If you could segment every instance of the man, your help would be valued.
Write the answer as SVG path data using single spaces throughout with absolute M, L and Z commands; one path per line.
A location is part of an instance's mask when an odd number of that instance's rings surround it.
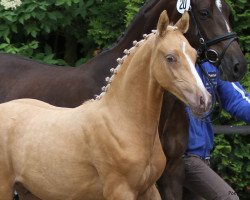
M 233 189 L 215 172 L 210 167 L 210 154 L 214 144 L 214 134 L 210 120 L 210 116 L 200 120 L 193 116 L 188 108 L 186 110 L 189 121 L 189 138 L 187 150 L 184 156 L 185 170 L 185 181 L 184 186 L 193 193 L 188 192 L 184 194 L 185 199 L 194 200 L 205 198 L 207 200 L 238 200 L 239 198 Z M 218 69 L 209 62 L 205 62 L 200 66 L 196 68 L 206 88 L 213 96 L 214 100 L 215 100 L 213 87 L 216 91 L 217 89 L 222 108 L 231 114 L 231 115 L 248 123 L 250 122 L 250 97 L 238 82 L 233 83 L 220 80 L 218 74 Z M 210 82 L 208 79 L 209 76 Z

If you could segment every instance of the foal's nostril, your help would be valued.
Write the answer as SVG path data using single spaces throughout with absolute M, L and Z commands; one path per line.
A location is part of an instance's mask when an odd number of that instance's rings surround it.
M 205 108 L 205 101 L 203 96 L 201 96 L 200 99 L 200 104 L 201 108 Z

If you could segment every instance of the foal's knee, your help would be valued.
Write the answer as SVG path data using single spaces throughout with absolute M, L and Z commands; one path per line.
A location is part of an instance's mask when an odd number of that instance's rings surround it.
M 136 196 L 135 194 L 126 183 L 127 182 L 120 182 L 118 183 L 110 184 L 106 184 L 103 191 L 104 198 L 108 200 L 136 200 Z

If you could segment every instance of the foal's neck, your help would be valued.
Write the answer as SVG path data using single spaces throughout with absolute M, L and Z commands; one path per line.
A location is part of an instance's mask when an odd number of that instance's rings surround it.
M 110 86 L 109 90 L 107 92 L 104 96 L 102 100 L 106 103 L 112 108 L 110 110 L 115 112 L 130 120 L 136 121 L 136 123 L 141 124 L 141 128 L 148 128 L 150 125 L 157 126 L 159 118 L 162 101 L 163 90 L 153 77 L 150 68 L 152 48 L 151 47 L 153 42 L 151 37 L 150 41 L 145 42 L 141 42 L 140 46 L 132 50 L 131 54 L 126 57 L 124 61 Z

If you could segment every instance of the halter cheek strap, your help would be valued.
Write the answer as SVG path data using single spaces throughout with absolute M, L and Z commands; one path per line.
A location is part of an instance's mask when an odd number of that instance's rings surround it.
M 236 33 L 231 32 L 229 33 L 225 33 L 225 34 L 206 41 L 201 32 L 198 26 L 198 24 L 195 17 L 191 7 L 190 5 L 189 11 L 188 11 L 191 17 L 191 19 L 195 27 L 197 34 L 200 47 L 197 51 L 199 56 L 203 54 L 204 54 L 206 59 L 211 62 L 215 65 L 219 66 L 227 50 L 231 44 L 233 42 L 238 39 Z M 216 98 L 220 106 L 219 107 L 220 112 L 221 114 L 222 107 L 218 93 L 217 89 L 216 88 L 206 71 L 203 69 L 201 60 L 197 62 L 201 70 L 201 71 L 206 78 L 208 82 L 211 87 L 213 92 L 212 96 L 214 97 L 213 99 L 212 106 L 209 112 L 204 115 L 201 119 L 203 121 L 212 123 L 211 122 L 213 121 L 207 120 L 207 116 L 209 116 L 213 110 L 214 107 L 216 103 Z M 224 47 L 223 51 L 219 54 L 216 50 L 212 49 L 209 49 L 209 47 L 225 40 L 228 40 L 227 44 Z M 215 60 L 211 60 L 207 54 L 212 52 L 215 56 Z
M 237 40 L 238 39 L 236 33 L 231 32 L 229 33 L 225 33 L 224 35 L 216 37 L 207 41 L 204 38 L 198 26 L 198 24 L 195 17 L 191 7 L 190 5 L 189 12 L 190 15 L 196 30 L 200 47 L 198 50 L 198 53 L 199 55 L 204 54 L 206 58 L 209 62 L 213 63 L 218 66 L 219 66 L 227 50 L 233 41 Z M 225 40 L 229 40 L 228 42 L 221 53 L 219 54 L 216 50 L 212 49 L 209 49 L 209 47 Z M 212 52 L 214 55 L 215 59 L 211 59 L 208 55 Z
M 206 42 L 207 46 L 211 46 L 220 42 L 226 40 L 233 38 L 233 39 L 237 39 L 237 34 L 232 32 L 228 33 L 224 34 L 226 35 L 216 37 L 216 38 L 209 40 Z
M 227 50 L 231 44 L 233 42 L 237 40 L 237 38 L 231 38 L 226 45 L 221 53 L 218 57 L 218 61 L 214 63 L 217 65 L 220 65 L 221 61 L 223 58 Z

